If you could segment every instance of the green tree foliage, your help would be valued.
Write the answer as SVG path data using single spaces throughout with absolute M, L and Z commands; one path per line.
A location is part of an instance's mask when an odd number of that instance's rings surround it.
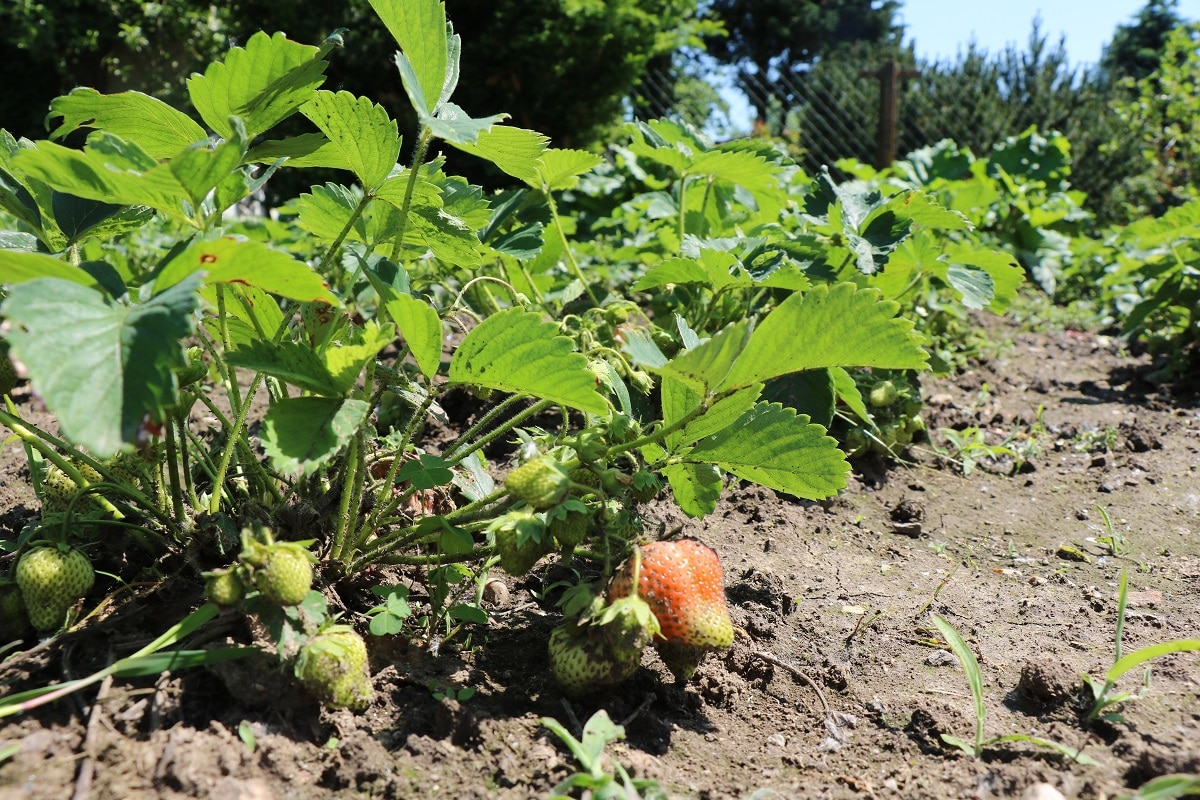
M 0 4 L 0 52 L 7 54 L 0 62 L 0 120 L 13 135 L 33 137 L 44 136 L 48 100 L 78 85 L 86 85 L 112 93 L 130 87 L 174 101 L 183 99 L 183 78 L 226 49 L 221 14 L 210 3 L 190 2 L 147 3 L 133 0 L 12 0 Z
M 322 4 L 293 0 L 233 0 L 220 4 L 219 15 L 208 2 L 189 0 L 161 4 L 116 0 L 60 0 L 54 3 L 20 0 L 0 4 L 0 49 L 22 55 L 0 62 L 0 117 L 11 133 L 33 137 L 44 135 L 45 100 L 84 84 L 110 93 L 134 84 L 140 90 L 177 102 L 187 75 L 234 43 L 244 43 L 255 30 L 287 30 L 290 39 L 311 45 L 322 41 L 337 28 L 346 28 L 346 47 L 329 61 L 330 85 L 379 98 L 390 107 L 403 106 L 393 61 L 395 43 L 373 15 L 367 0 Z M 622 102 L 639 80 L 648 60 L 681 48 L 698 23 L 697 0 L 448 0 L 447 9 L 464 44 L 458 102 L 470 112 L 484 114 L 503 109 L 513 115 L 510 123 L 548 134 L 556 145 L 581 147 L 599 140 L 622 115 Z
M 1148 0 L 1131 24 L 1118 26 L 1111 41 L 1105 48 L 1100 65 L 1106 76 L 1115 79 L 1127 77 L 1138 79 L 1144 78 L 1156 70 L 1171 32 L 1183 22 L 1177 11 L 1178 0 Z
M 795 72 L 797 68 L 855 42 L 898 42 L 903 29 L 894 21 L 901 4 L 895 0 L 714 0 L 709 12 L 723 24 L 729 35 L 709 38 L 708 49 L 721 61 L 736 65 L 742 70 L 764 74 L 774 69 L 786 73 Z
M 1200 24 L 1179 25 L 1168 37 L 1159 64 L 1154 71 L 1135 82 L 1127 81 L 1125 85 L 1132 90 L 1129 100 L 1117 103 L 1117 111 L 1126 128 L 1135 132 L 1138 149 L 1138 171 L 1123 199 L 1128 203 L 1130 214 L 1158 213 L 1200 195 L 1196 184 L 1200 178 L 1200 146 L 1194 134 L 1200 124 Z

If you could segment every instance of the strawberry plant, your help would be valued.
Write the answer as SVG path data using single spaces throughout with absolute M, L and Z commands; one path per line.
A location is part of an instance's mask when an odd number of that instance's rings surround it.
M 609 221 L 573 212 L 569 202 L 603 161 L 593 154 L 551 147 L 539 133 L 504 124 L 504 114 L 475 117 L 453 103 L 461 44 L 437 0 L 374 0 L 372 6 L 399 46 L 394 65 L 419 127 L 407 148 L 388 110 L 368 98 L 320 88 L 341 34 L 315 46 L 259 33 L 188 81 L 196 118 L 146 95 L 78 89 L 51 103 L 51 139 L 34 142 L 0 134 L 0 202 L 17 226 L 0 253 L 4 338 L 11 360 L 56 419 L 53 430 L 34 425 L 10 397 L 0 417 L 27 453 L 44 509 L 35 530 L 59 530 L 73 544 L 102 544 L 109 553 L 131 541 L 157 561 L 185 556 L 183 574 L 217 603 L 263 617 L 284 660 L 291 661 L 331 620 L 310 590 L 384 564 L 403 568 L 428 589 L 419 607 L 389 603 L 374 615 L 378 634 L 418 628 L 432 648 L 487 617 L 469 594 L 495 566 L 519 576 L 558 550 L 611 574 L 645 534 L 637 504 L 659 497 L 695 518 L 713 512 L 726 480 L 748 480 L 800 498 L 825 499 L 844 488 L 849 465 L 827 428 L 839 399 L 860 397 L 846 370 L 924 371 L 929 355 L 879 269 L 921 268 L 984 304 L 1002 305 L 1014 285 L 1007 262 L 954 243 L 955 268 L 940 262 L 941 235 L 966 228 L 966 220 L 921 191 L 875 194 L 806 177 L 768 144 L 709 145 L 693 131 L 669 122 L 636 123 L 626 154 L 657 169 L 658 188 L 610 212 L 625 224 L 650 209 L 652 225 L 615 249 Z M 267 221 L 238 220 L 235 208 L 280 170 L 339 170 L 345 181 L 314 185 Z M 440 147 L 493 163 L 520 187 L 492 193 L 451 174 Z M 716 630 L 665 651 L 685 676 L 702 649 L 728 645 L 728 622 Z M 246 539 L 239 563 L 230 563 L 240 529 L 274 530 L 274 540 Z M 277 124 L 292 117 L 308 120 L 309 134 L 273 139 Z M 318 691 L 331 703 L 361 706 L 356 686 Z M 522 464 L 491 463 L 516 438 Z M 719 587 L 708 572 L 706 611 L 717 615 Z M 84 130 L 87 142 L 73 150 L 57 141 Z M 425 435 L 432 423 L 452 430 L 448 442 Z M 308 661 L 342 660 L 340 643 Z M 623 612 L 611 612 L 596 628 L 618 629 Z

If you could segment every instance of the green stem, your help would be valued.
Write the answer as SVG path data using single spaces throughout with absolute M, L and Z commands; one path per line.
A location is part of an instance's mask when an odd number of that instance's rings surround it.
M 547 199 L 553 222 L 562 241 L 570 264 L 575 275 L 583 286 L 586 293 L 594 306 L 600 306 L 599 301 L 589 285 L 575 257 L 569 240 L 563 227 L 556 203 L 551 192 L 544 186 L 543 191 Z
M 398 263 L 407 227 L 408 217 L 417 179 L 432 137 L 432 130 L 424 126 L 420 132 L 415 149 L 401 210 L 400 223 L 394 239 L 391 260 Z
M 318 274 L 324 276 L 329 275 L 328 271 L 331 261 L 340 249 L 346 238 L 373 198 L 369 193 L 365 193 L 352 212 L 344 226 L 323 256 L 317 270 Z
M 457 448 L 464 442 L 469 441 L 482 430 L 488 426 L 515 404 L 525 399 L 523 395 L 511 395 L 485 414 L 444 451 L 443 458 L 454 461 Z
M 470 562 L 485 559 L 491 555 L 490 548 L 475 548 L 470 553 L 453 555 L 447 555 L 439 553 L 433 554 L 405 556 L 398 555 L 390 556 L 381 562 L 391 565 L 420 566 L 439 566 L 445 564 Z
M 606 451 L 609 456 L 636 449 L 659 441 L 674 432 L 681 429 L 696 418 L 704 414 L 708 408 L 708 403 L 702 403 L 686 415 L 668 425 L 659 428 L 636 439 L 626 443 L 612 446 Z
M 452 457 L 446 458 L 456 463 L 460 462 L 472 453 L 486 446 L 515 427 L 526 419 L 553 405 L 555 401 L 547 400 L 541 400 L 511 418 L 494 430 L 482 437 L 472 444 L 461 450 L 455 450 Z
M 180 475 L 179 453 L 176 438 L 176 420 L 173 413 L 166 427 L 166 434 L 165 438 L 167 462 L 167 471 L 172 507 L 176 518 L 182 526 L 188 518 L 185 511 Z
M 364 464 L 362 434 L 360 430 L 351 438 L 346 455 L 346 463 L 336 526 L 329 558 L 335 561 L 340 561 L 346 550 L 348 530 L 353 530 L 353 525 L 350 518 L 352 512 L 357 519 L 357 511 L 360 503 L 363 483 L 361 469 Z
M 246 396 L 246 402 L 240 405 L 233 427 L 227 434 L 228 438 L 217 467 L 209 508 L 210 513 L 215 514 L 219 511 L 221 498 L 224 493 L 224 482 L 234 451 L 238 448 L 240 437 L 246 421 L 253 397 L 263 377 L 263 373 L 256 373 L 251 383 Z
M 677 202 L 678 208 L 678 213 L 677 232 L 681 248 L 686 231 L 686 214 L 685 209 L 686 187 L 689 175 L 685 172 L 681 174 L 679 185 Z

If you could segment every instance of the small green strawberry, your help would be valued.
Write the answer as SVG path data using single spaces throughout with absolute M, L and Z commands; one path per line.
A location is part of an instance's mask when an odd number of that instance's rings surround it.
M 526 574 L 542 556 L 550 552 L 553 540 L 547 535 L 545 522 L 541 517 L 529 509 L 519 509 L 507 513 L 493 521 L 488 529 L 493 538 L 495 551 L 500 559 L 500 566 L 511 575 L 518 576 Z
M 52 513 L 66 511 L 72 497 L 82 488 L 65 472 L 55 464 L 48 463 L 45 476 L 42 481 L 41 491 L 42 507 L 44 513 Z M 93 495 L 88 494 L 75 504 L 75 515 L 84 515 L 94 512 L 102 512 L 102 508 Z M 90 484 L 102 482 L 105 478 L 96 470 L 83 462 L 73 461 L 73 465 L 78 471 L 81 477 Z
M 250 569 L 254 585 L 265 598 L 280 605 L 296 605 L 303 601 L 312 587 L 315 556 L 300 542 L 274 542 L 269 531 L 264 530 L 257 537 L 248 529 L 243 531 L 240 562 Z
M 693 677 L 701 661 L 712 648 L 699 647 L 673 642 L 659 642 L 654 645 L 660 657 L 678 683 L 685 683 Z
M 647 470 L 639 470 L 632 477 L 633 496 L 639 502 L 646 503 L 658 496 L 662 489 L 662 483 L 655 474 Z
M 219 606 L 230 607 L 238 605 L 241 601 L 245 594 L 245 585 L 236 568 L 231 569 L 219 570 L 208 574 L 205 587 L 205 597 L 210 601 Z
M 265 563 L 253 570 L 255 587 L 269 600 L 280 605 L 296 605 L 303 601 L 312 587 L 314 556 L 305 548 L 290 541 L 271 545 Z
M 637 670 L 638 660 L 614 658 L 611 646 L 603 637 L 590 635 L 586 628 L 569 622 L 556 627 L 549 637 L 548 648 L 551 670 L 557 682 L 569 696 L 579 696 L 600 687 L 618 683 L 628 678 Z
M 591 527 L 592 521 L 596 508 L 595 504 L 589 505 L 581 501 L 572 499 L 557 506 L 546 514 L 547 522 L 546 531 L 564 551 L 569 551 L 583 543 Z
M 868 401 L 873 407 L 880 408 L 891 406 L 899 399 L 899 392 L 894 382 L 890 380 L 883 380 L 874 384 L 869 392 Z
M 18 584 L 7 582 L 0 585 L 0 644 L 16 641 L 24 638 L 32 633 L 33 629 L 30 623 L 24 602 Z
M 187 365 L 174 369 L 179 388 L 184 388 L 200 381 L 208 375 L 208 367 L 203 358 L 204 348 L 194 345 L 186 350 Z
M 18 376 L 15 368 L 9 356 L 7 345 L 0 343 L 0 396 L 9 394 L 18 382 Z
M 365 642 L 353 629 L 345 625 L 334 625 L 312 639 L 301 649 L 294 667 L 296 677 L 327 706 L 334 709 L 347 708 L 357 711 L 365 710 L 373 700 L 373 692 L 367 668 L 367 654 Z
M 64 546 L 41 545 L 26 551 L 18 562 L 15 575 L 31 623 L 38 631 L 48 631 L 61 626 L 68 610 L 89 591 L 94 582 L 94 571 L 90 562 L 81 550 Z
M 546 456 L 539 456 L 526 462 L 509 473 L 505 480 L 505 489 L 515 498 L 521 500 L 537 510 L 546 509 L 558 503 L 565 495 L 569 487 L 569 478 L 558 462 Z

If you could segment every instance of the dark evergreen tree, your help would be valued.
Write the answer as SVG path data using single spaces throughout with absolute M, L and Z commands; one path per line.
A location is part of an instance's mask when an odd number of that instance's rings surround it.
M 1145 6 L 1140 10 L 1132 23 L 1118 26 L 1110 43 L 1106 46 L 1101 59 L 1101 67 L 1108 79 L 1115 80 L 1128 77 L 1139 80 L 1149 75 L 1157 69 L 1166 43 L 1172 31 L 1184 21 L 1177 12 L 1178 0 L 1148 0 Z

